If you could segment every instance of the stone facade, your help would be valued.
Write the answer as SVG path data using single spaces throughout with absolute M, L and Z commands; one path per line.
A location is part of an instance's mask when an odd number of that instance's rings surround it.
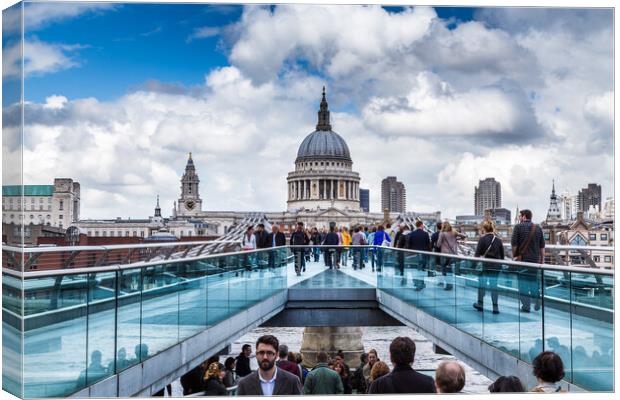
M 43 225 L 61 228 L 66 228 L 79 219 L 80 207 L 80 184 L 68 178 L 56 178 L 53 185 L 23 185 L 3 186 L 2 204 L 3 212 L 3 222 L 10 224 Z

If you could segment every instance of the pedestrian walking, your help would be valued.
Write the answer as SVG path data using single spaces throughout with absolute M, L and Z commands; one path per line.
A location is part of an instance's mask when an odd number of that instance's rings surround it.
M 424 229 L 424 223 L 420 220 L 415 221 L 415 228 L 408 236 L 408 248 L 412 250 L 426 252 L 431 251 L 431 244 L 429 235 Z M 427 263 L 429 259 L 428 255 L 420 253 L 415 254 L 417 262 L 416 264 L 418 272 L 417 273 L 418 277 L 414 279 L 414 287 L 416 291 L 420 291 L 426 287 L 424 277 Z
M 478 277 L 478 296 L 477 301 L 472 305 L 476 310 L 483 311 L 483 302 L 487 286 L 491 293 L 492 304 L 493 310 L 493 314 L 499 314 L 498 297 L 499 297 L 498 288 L 498 279 L 501 268 L 501 264 L 489 263 L 481 262 L 482 269 Z M 495 224 L 489 220 L 485 220 L 482 225 L 482 229 L 483 233 L 478 242 L 475 253 L 475 257 L 481 257 L 491 259 L 504 259 L 504 251 L 503 244 L 500 238 L 495 235 Z
M 373 394 L 408 393 L 412 394 L 417 393 L 435 393 L 436 391 L 433 378 L 420 373 L 414 370 L 412 366 L 414 360 L 416 347 L 414 341 L 407 337 L 396 337 L 390 345 L 390 357 L 391 361 L 394 366 L 392 372 L 375 380 L 370 387 L 368 393 Z
M 365 235 L 361 232 L 360 227 L 355 227 L 354 232 L 351 243 L 353 247 L 351 251 L 353 252 L 353 269 L 356 270 L 359 268 L 361 269 L 362 261 L 362 252 L 363 248 L 355 246 L 363 246 L 367 244 Z
M 458 254 L 458 240 L 467 238 L 465 236 L 453 230 L 451 224 L 446 220 L 442 225 L 442 231 L 438 238 L 437 245 L 440 249 L 442 254 L 447 254 L 452 256 Z M 448 277 L 448 273 L 452 273 L 456 264 L 455 257 L 445 256 L 441 258 L 441 270 L 444 290 L 453 290 L 453 285 Z
M 379 225 L 373 239 L 373 244 L 375 247 L 374 249 L 376 253 L 376 268 L 378 272 L 382 272 L 383 262 L 383 247 L 389 247 L 391 243 L 391 239 L 388 233 L 384 229 L 383 225 Z M 374 267 L 373 270 L 374 273 Z
M 212 362 L 209 366 L 205 374 L 204 379 L 204 396 L 225 396 L 227 393 L 226 388 L 222 381 L 225 373 L 224 366 L 217 362 Z
M 275 336 L 269 335 L 265 335 L 258 338 L 256 345 L 256 356 L 259 367 L 259 369 L 241 379 L 238 384 L 237 395 L 263 396 L 282 395 L 297 395 L 301 394 L 301 383 L 298 377 L 277 367 L 275 364 L 279 342 Z
M 336 361 L 333 366 L 334 371 L 339 375 L 343 386 L 344 394 L 352 394 L 352 390 L 350 372 L 346 370 L 345 364 L 341 361 Z
M 304 394 L 311 394 L 315 395 L 320 394 L 326 395 L 333 394 L 344 394 L 344 388 L 339 374 L 335 371 L 329 368 L 328 363 L 328 356 L 326 352 L 320 351 L 317 355 L 317 364 L 313 370 L 307 375 L 303 391 Z
M 250 357 L 252 353 L 252 349 L 250 344 L 244 344 L 240 353 L 236 358 L 235 371 L 238 377 L 243 377 L 249 375 L 252 371 L 250 365 Z
M 299 246 L 305 246 L 309 243 L 309 239 L 305 233 L 303 229 L 304 225 L 303 222 L 298 222 L 297 225 L 296 231 L 291 234 L 290 243 L 291 246 L 297 246 L 299 247 L 292 247 L 291 251 L 292 250 L 294 257 L 295 273 L 296 271 L 297 276 L 300 276 L 304 262 L 304 248 Z
M 327 234 L 323 243 L 324 246 L 338 246 L 339 240 L 337 233 L 335 231 L 335 224 L 330 224 L 329 232 Z M 334 268 L 336 254 L 335 247 L 325 247 L 324 249 L 325 253 L 324 254 L 326 267 L 329 267 L 330 270 Z
M 511 242 L 514 260 L 517 261 L 533 263 L 544 263 L 544 252 L 545 244 L 542 229 L 537 225 L 532 223 L 532 213 L 529 209 L 520 210 L 519 219 L 519 223 L 514 227 Z M 538 270 L 533 268 L 523 267 L 518 272 L 518 281 L 520 300 L 522 305 L 520 310 L 526 313 L 530 313 L 531 301 L 534 300 L 534 308 L 537 312 L 540 308 L 540 294 L 538 274 Z

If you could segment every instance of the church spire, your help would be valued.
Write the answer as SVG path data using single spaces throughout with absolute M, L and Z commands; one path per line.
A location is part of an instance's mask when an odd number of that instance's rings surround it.
M 195 172 L 195 168 L 192 157 L 192 153 L 190 152 L 189 151 L 189 155 L 187 163 L 186 168 L 185 167 L 186 172 L 190 170 L 194 170 Z
M 161 210 L 159 202 L 159 195 L 157 195 L 157 202 L 156 204 L 154 216 L 157 217 L 161 217 Z
M 547 221 L 558 221 L 561 219 L 561 215 L 559 207 L 557 201 L 557 197 L 555 192 L 555 188 L 554 181 L 553 179 L 552 189 L 552 193 L 550 197 L 550 204 L 549 209 L 547 215 Z
M 318 113 L 318 123 L 316 127 L 316 131 L 331 131 L 330 118 L 330 113 L 328 108 L 328 104 L 326 98 L 325 86 L 323 86 L 322 99 L 320 105 L 320 109 Z

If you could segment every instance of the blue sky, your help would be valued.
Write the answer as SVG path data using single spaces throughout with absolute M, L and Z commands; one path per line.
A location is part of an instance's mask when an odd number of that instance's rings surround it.
M 56 176 L 71 177 L 81 183 L 84 218 L 143 217 L 151 214 L 155 196 L 159 194 L 165 217 L 176 199 L 188 152 L 192 151 L 201 181 L 201 193 L 205 210 L 278 211 L 286 209 L 286 175 L 292 168 L 299 145 L 314 128 L 321 89 L 326 85 L 334 130 L 347 140 L 362 187 L 371 189 L 371 210 L 379 211 L 381 178 L 395 174 L 407 187 L 408 210 L 424 212 L 442 211 L 445 217 L 472 213 L 474 185 L 491 175 L 501 182 L 505 208 L 533 208 L 535 216 L 545 217 L 553 178 L 558 192 L 575 194 L 590 182 L 602 183 L 604 197 L 613 195 L 613 14 L 610 9 L 406 7 L 312 5 L 246 6 L 183 4 L 61 3 L 42 2 L 26 4 L 25 79 L 24 182 L 48 185 Z M 3 107 L 7 123 L 3 135 L 3 159 L 19 163 L 19 130 L 10 108 L 15 99 L 7 93 L 18 82 L 19 48 L 10 8 L 3 13 Z M 3 168 L 3 184 L 19 180 L 14 168 Z M 597 166 L 584 170 L 574 165 Z
M 25 30 L 25 37 L 51 43 L 59 43 L 84 46 L 68 52 L 77 66 L 51 74 L 36 74 L 25 79 L 25 96 L 28 101 L 43 102 L 47 96 L 61 93 L 69 98 L 94 97 L 100 100 L 111 100 L 139 87 L 148 81 L 153 80 L 171 85 L 191 86 L 203 84 L 206 71 L 229 64 L 227 58 L 224 42 L 220 34 L 204 38 L 191 38 L 195 31 L 203 27 L 222 28 L 238 20 L 243 10 L 242 6 L 232 6 L 193 4 L 113 4 L 109 10 L 99 10 L 84 13 L 78 18 L 64 20 L 60 23 L 51 23 Z M 474 19 L 475 9 L 464 7 L 434 7 L 440 18 L 461 23 Z M 38 3 L 27 3 L 25 9 L 27 16 L 31 7 L 39 7 Z M 391 12 L 401 12 L 403 7 L 384 7 Z
M 79 44 L 86 47 L 73 52 L 73 57 L 80 66 L 53 74 L 30 77 L 26 82 L 26 97 L 34 101 L 41 101 L 51 94 L 62 93 L 72 98 L 94 96 L 101 100 L 113 99 L 149 80 L 188 86 L 203 83 L 205 71 L 227 64 L 226 56 L 223 50 L 218 48 L 219 35 L 187 41 L 197 28 L 208 26 L 217 27 L 224 26 L 238 19 L 242 11 L 241 7 L 192 4 L 118 4 L 110 10 L 87 13 L 82 17 L 32 30 L 26 29 L 26 36 L 48 42 Z M 106 79 L 97 79 L 104 74 Z M 37 3 L 29 6 L 37 8 Z

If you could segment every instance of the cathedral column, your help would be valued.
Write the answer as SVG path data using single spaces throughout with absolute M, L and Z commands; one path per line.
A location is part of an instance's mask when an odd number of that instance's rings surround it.
M 294 182 L 296 183 L 296 199 L 299 200 L 300 198 L 300 182 L 298 181 Z
M 302 199 L 305 200 L 307 199 L 307 183 L 305 179 L 303 180 L 302 181 Z

